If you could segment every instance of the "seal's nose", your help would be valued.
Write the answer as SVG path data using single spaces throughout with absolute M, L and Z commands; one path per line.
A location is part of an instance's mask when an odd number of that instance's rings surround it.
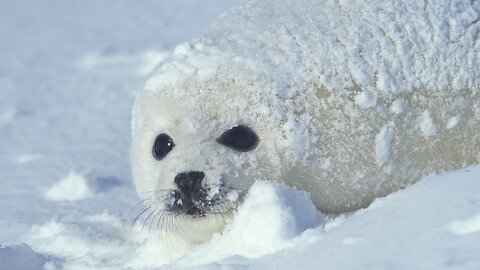
M 186 196 L 190 197 L 190 196 L 194 195 L 200 191 L 201 183 L 205 176 L 204 172 L 198 171 L 192 171 L 188 172 L 185 172 L 181 173 L 176 176 L 174 181 L 177 186 L 182 193 Z

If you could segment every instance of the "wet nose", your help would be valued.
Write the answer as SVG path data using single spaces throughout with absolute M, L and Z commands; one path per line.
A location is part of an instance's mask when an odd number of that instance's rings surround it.
M 192 195 L 196 193 L 200 190 L 202 180 L 204 179 L 205 175 L 203 172 L 199 171 L 192 171 L 188 172 L 185 172 L 181 173 L 176 176 L 174 181 L 177 186 L 184 195 L 188 196 Z

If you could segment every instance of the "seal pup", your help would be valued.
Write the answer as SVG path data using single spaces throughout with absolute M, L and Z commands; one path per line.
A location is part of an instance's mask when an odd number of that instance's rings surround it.
M 256 179 L 279 181 L 308 192 L 319 210 L 326 213 L 338 213 L 351 211 L 368 206 L 373 200 L 405 187 L 432 173 L 461 168 L 479 161 L 480 143 L 478 132 L 480 128 L 480 0 L 401 1 L 389 0 L 372 2 L 327 0 L 271 1 L 260 0 L 247 2 L 224 15 L 202 36 L 176 48 L 174 53 L 159 65 L 135 100 L 132 125 L 132 165 L 136 188 L 146 205 L 142 215 L 169 235 L 178 235 L 194 242 L 207 241 L 214 232 L 220 232 Z

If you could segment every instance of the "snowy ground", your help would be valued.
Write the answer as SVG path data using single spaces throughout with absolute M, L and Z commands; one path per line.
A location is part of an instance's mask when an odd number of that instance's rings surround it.
M 129 167 L 130 113 L 133 96 L 157 61 L 177 44 L 199 33 L 215 18 L 238 1 L 213 0 L 203 1 L 67 1 L 55 0 L 33 1 L 0 1 L 0 269 L 152 269 L 159 266 L 168 269 L 245 269 L 480 269 L 480 166 L 430 177 L 407 189 L 378 200 L 368 208 L 347 216 L 326 217 L 316 212 L 305 194 L 283 186 L 262 182 L 256 184 L 227 232 L 216 236 L 209 243 L 189 249 L 186 245 L 158 240 L 149 230 L 149 224 L 132 227 L 132 218 L 140 211 L 135 205 L 139 200 L 132 186 Z

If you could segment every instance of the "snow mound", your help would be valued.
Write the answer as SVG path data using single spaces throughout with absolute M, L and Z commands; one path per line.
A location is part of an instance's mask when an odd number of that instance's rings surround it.
M 234 260 L 236 266 L 250 266 L 249 269 L 316 269 L 320 267 L 324 269 L 470 269 L 480 269 L 480 257 L 478 257 L 480 237 L 480 166 L 477 165 L 463 170 L 430 176 L 406 189 L 376 200 L 371 206 L 347 216 L 341 216 L 329 221 L 321 228 L 317 228 L 310 233 L 308 240 L 276 253 L 275 256 L 265 256 L 256 260 Z M 207 269 L 220 269 L 221 267 L 211 264 Z M 231 262 L 227 260 L 216 264 L 222 266 Z
M 45 199 L 53 201 L 75 201 L 84 199 L 88 197 L 92 196 L 92 192 L 91 192 L 86 179 L 81 175 L 74 172 L 70 172 L 67 176 L 63 178 L 57 183 L 50 188 L 45 195 Z
M 480 269 L 480 245 L 480 164 L 463 170 L 430 176 L 408 188 L 377 200 L 367 208 L 350 214 L 333 217 L 326 217 L 316 211 L 306 193 L 281 184 L 262 181 L 256 182 L 232 221 L 223 233 L 215 235 L 210 242 L 193 247 L 183 242 L 165 238 L 153 231 L 131 231 L 131 222 L 106 211 L 96 215 L 86 215 L 73 221 L 62 219 L 53 219 L 45 223 L 34 225 L 25 236 L 25 243 L 33 249 L 32 254 L 42 262 L 60 266 L 64 269 L 150 269 L 154 268 L 167 269 L 318 269 L 377 269 Z M 38 265 L 36 260 L 30 265 Z
M 184 267 L 197 265 L 203 263 L 215 261 L 232 256 L 241 256 L 254 258 L 273 253 L 292 246 L 295 238 L 301 235 L 310 228 L 316 227 L 324 223 L 324 217 L 318 212 L 306 193 L 281 184 L 262 181 L 258 181 L 251 188 L 247 197 L 232 222 L 221 235 L 217 235 L 208 243 L 195 247 L 177 263 Z
M 62 267 L 66 269 L 79 269 L 86 267 L 90 269 L 117 269 L 121 266 L 127 266 L 137 269 L 162 266 L 177 261 L 176 266 L 181 267 L 192 267 L 239 255 L 251 258 L 259 257 L 266 254 L 270 254 L 293 246 L 296 239 L 309 229 L 323 224 L 324 218 L 316 209 L 305 192 L 298 191 L 287 186 L 275 183 L 260 181 L 251 186 L 251 190 L 244 203 L 224 233 L 215 235 L 211 241 L 205 244 L 193 247 L 189 244 L 178 239 L 158 238 L 163 235 L 149 230 L 131 230 L 130 223 L 106 212 L 96 215 L 83 216 L 80 223 L 77 219 L 74 224 L 67 221 L 54 219 L 42 224 L 33 225 L 25 240 L 38 254 L 47 254 L 58 261 L 64 261 Z

